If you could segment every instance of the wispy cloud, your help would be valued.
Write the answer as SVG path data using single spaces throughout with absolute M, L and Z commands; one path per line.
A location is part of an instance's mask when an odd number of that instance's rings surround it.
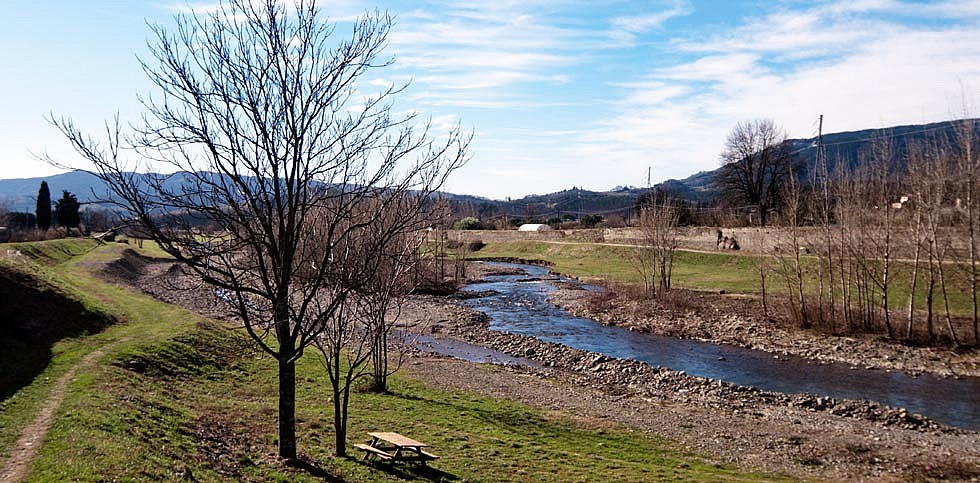
M 676 0 L 660 10 L 639 14 L 613 17 L 610 21 L 612 28 L 610 34 L 612 38 L 631 43 L 635 40 L 636 34 L 663 27 L 664 23 L 673 18 L 689 14 L 693 11 L 687 1 Z
M 368 84 L 369 90 L 412 82 L 399 101 L 433 117 L 433 127 L 446 128 L 457 120 L 476 129 L 472 161 L 461 173 L 455 189 L 475 193 L 519 194 L 584 184 L 596 188 L 643 183 L 647 167 L 653 167 L 655 179 L 685 177 L 698 170 L 713 169 L 727 133 L 737 121 L 766 117 L 784 125 L 792 136 L 806 137 L 814 134 L 816 116 L 825 114 L 827 128 L 832 131 L 944 119 L 963 91 L 980 92 L 980 9 L 979 1 L 846 0 L 773 2 L 763 10 L 737 7 L 703 22 L 706 6 L 682 0 L 639 2 L 624 0 L 434 0 L 393 9 L 396 21 L 386 53 L 395 56 L 396 64 Z M 335 21 L 375 8 L 365 0 L 345 0 L 322 6 Z M 206 9 L 210 2 L 171 4 Z
M 617 84 L 626 89 L 614 115 L 594 122 L 594 127 L 567 150 L 576 160 L 596 156 L 615 159 L 628 172 L 639 172 L 651 165 L 657 178 L 684 177 L 698 170 L 714 168 L 728 130 L 739 120 L 768 117 L 786 126 L 792 136 L 809 137 L 815 133 L 815 118 L 822 113 L 831 132 L 903 123 L 937 121 L 948 117 L 960 94 L 980 90 L 980 44 L 968 40 L 980 35 L 974 11 L 958 2 L 921 5 L 919 21 L 910 22 L 900 19 L 915 10 L 910 3 L 892 1 L 828 2 L 809 9 L 777 11 L 759 18 L 748 19 L 705 40 L 673 39 L 671 43 L 691 56 L 677 63 L 650 69 L 644 79 Z M 921 16 L 946 16 L 965 6 L 954 23 L 936 24 Z

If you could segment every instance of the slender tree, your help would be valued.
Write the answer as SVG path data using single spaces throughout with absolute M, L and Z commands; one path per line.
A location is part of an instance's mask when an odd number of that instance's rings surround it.
M 325 21 L 315 1 L 297 1 L 288 6 L 277 0 L 230 0 L 208 13 L 177 16 L 175 31 L 154 25 L 149 57 L 141 62 L 157 92 L 141 99 L 148 112 L 132 134 L 124 134 L 119 121 L 107 127 L 108 141 L 98 142 L 81 133 L 69 118 L 52 120 L 82 156 L 94 164 L 95 173 L 111 191 L 105 200 L 119 205 L 166 252 L 183 263 L 231 303 L 248 333 L 279 367 L 278 438 L 280 458 L 296 458 L 295 411 L 295 363 L 328 329 L 330 322 L 351 313 L 347 300 L 363 282 L 364 270 L 346 272 L 373 262 L 353 259 L 366 252 L 351 249 L 359 231 L 371 226 L 386 207 L 407 197 L 415 201 L 401 206 L 404 214 L 425 211 L 428 199 L 465 160 L 469 138 L 457 129 L 437 138 L 415 115 L 397 116 L 390 102 L 403 88 L 395 85 L 366 97 L 360 81 L 368 72 L 391 64 L 381 56 L 392 21 L 386 14 L 366 13 L 337 41 L 341 31 Z M 193 219 L 209 221 L 216 229 L 206 233 L 190 223 Z M 142 174 L 162 164 L 173 175 Z
M 52 206 L 49 188 L 46 181 L 42 181 L 38 192 L 35 211 L 38 229 L 46 230 L 51 227 L 52 219 Z
M 663 294 L 671 289 L 673 264 L 678 242 L 678 234 L 679 211 L 675 202 L 667 193 L 655 193 L 651 196 L 646 197 L 638 209 L 638 225 L 641 235 L 640 243 L 634 250 L 631 261 L 635 269 L 639 271 L 649 292 L 656 297 Z
M 955 168 L 959 174 L 961 200 L 964 205 L 963 210 L 966 215 L 967 263 L 963 264 L 969 284 L 972 307 L 971 314 L 974 344 L 980 346 L 980 225 L 980 174 L 980 133 L 976 119 L 964 119 L 956 123 L 954 145 L 957 161 Z

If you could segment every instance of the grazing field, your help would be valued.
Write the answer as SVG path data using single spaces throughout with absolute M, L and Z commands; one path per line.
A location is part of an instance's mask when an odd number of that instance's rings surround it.
M 349 458 L 331 458 L 333 438 L 327 378 L 316 355 L 310 351 L 298 364 L 297 387 L 299 449 L 306 463 L 297 468 L 285 466 L 275 458 L 276 410 L 276 373 L 273 361 L 255 347 L 242 331 L 105 281 L 99 272 L 104 263 L 118 258 L 124 246 L 76 240 L 4 246 L 25 253 L 5 260 L 4 270 L 16 270 L 51 281 L 67 299 L 80 299 L 89 311 L 111 315 L 118 322 L 96 333 L 80 333 L 54 342 L 50 361 L 37 376 L 0 403 L 0 466 L 7 461 L 14 439 L 31 422 L 49 395 L 51 382 L 73 366 L 77 369 L 40 451 L 32 462 L 28 481 L 124 479 L 129 481 L 158 479 L 319 481 L 337 478 L 355 482 L 417 477 L 424 480 L 515 481 L 636 481 L 662 479 L 701 481 L 753 480 L 766 477 L 708 463 L 705 459 L 678 449 L 673 443 L 606 423 L 573 419 L 571 415 L 537 410 L 513 402 L 433 389 L 418 381 L 395 376 L 390 394 L 356 393 L 351 403 L 351 444 L 375 430 L 398 431 L 427 443 L 443 458 L 428 467 L 364 464 L 356 454 Z M 89 365 L 80 365 L 85 354 L 100 355 Z

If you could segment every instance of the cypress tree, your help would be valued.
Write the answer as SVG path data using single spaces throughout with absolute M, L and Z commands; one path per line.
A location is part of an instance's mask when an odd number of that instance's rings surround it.
M 42 181 L 40 187 L 37 198 L 36 211 L 37 227 L 46 231 L 51 226 L 52 216 L 52 208 L 49 188 L 46 181 Z

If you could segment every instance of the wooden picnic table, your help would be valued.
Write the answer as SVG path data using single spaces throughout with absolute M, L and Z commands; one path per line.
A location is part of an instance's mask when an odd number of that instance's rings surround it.
M 370 432 L 371 440 L 368 444 L 354 444 L 357 449 L 365 452 L 364 459 L 374 456 L 387 461 L 416 461 L 424 464 L 428 461 L 437 459 L 440 457 L 424 450 L 428 445 L 394 432 Z

